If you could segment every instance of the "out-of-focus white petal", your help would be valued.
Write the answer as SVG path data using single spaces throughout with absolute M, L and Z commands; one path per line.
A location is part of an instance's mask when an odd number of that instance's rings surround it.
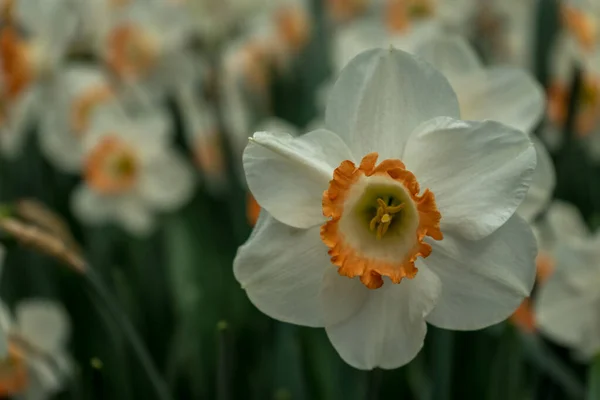
M 458 98 L 461 110 L 461 118 L 468 120 L 492 120 L 500 122 L 530 134 L 542 118 L 545 106 L 545 94 L 541 87 L 530 74 L 521 69 L 509 67 L 496 67 L 482 72 L 473 76 L 465 75 L 454 78 L 449 78 Z
M 63 307 L 59 304 L 51 301 L 39 299 L 32 299 L 22 301 L 17 305 L 15 310 L 16 318 L 20 334 L 35 348 L 39 349 L 45 353 L 50 354 L 60 351 L 65 347 L 70 334 L 70 324 L 68 316 Z
M 155 228 L 155 219 L 151 211 L 144 202 L 143 198 L 133 195 L 129 195 L 118 199 L 118 203 L 115 209 L 115 220 L 121 224 L 124 229 L 133 235 L 140 237 L 146 236 L 152 233 Z
M 158 154 L 141 167 L 138 185 L 138 189 L 145 202 L 155 209 L 166 211 L 171 211 L 179 207 L 190 199 L 193 194 L 193 190 L 195 185 L 195 178 L 194 173 L 190 165 L 186 161 L 183 156 L 170 149 L 164 149 L 163 153 Z
M 360 283 L 358 278 L 351 279 L 339 275 L 335 269 L 327 270 L 321 294 L 322 304 L 325 315 L 325 327 L 330 340 L 342 358 L 349 364 L 360 369 L 371 369 L 377 367 L 389 369 L 404 365 L 413 359 L 422 347 L 426 331 L 425 317 L 432 309 L 440 293 L 440 282 L 436 275 L 423 266 L 414 279 L 405 279 L 399 284 L 394 284 L 386 278 L 383 286 L 376 290 L 370 290 Z
M 74 190 L 71 196 L 71 208 L 76 217 L 85 223 L 94 224 L 101 224 L 109 222 L 114 214 L 115 206 L 114 199 L 107 196 L 103 196 L 98 193 L 84 184 L 82 184 Z
M 341 73 L 330 95 L 326 111 L 326 126 L 341 137 L 357 157 L 374 151 L 378 152 L 381 159 L 399 158 L 412 131 L 420 124 L 432 118 L 442 116 L 459 117 L 458 103 L 455 95 L 447 80 L 428 64 L 404 52 L 390 48 L 386 50 L 370 50 L 362 53 L 352 60 Z
M 430 121 L 420 126 L 410 138 L 402 158 L 408 169 L 414 173 L 422 188 L 428 188 L 434 193 L 437 206 L 442 215 L 441 226 L 443 232 L 450 231 L 456 232 L 470 240 L 480 239 L 492 233 L 502 225 L 511 217 L 526 195 L 536 163 L 535 150 L 527 135 L 510 127 L 491 121 L 476 122 L 470 121 L 459 121 L 443 117 Z
M 558 241 L 563 241 L 584 240 L 589 238 L 590 234 L 589 230 L 584 221 L 578 209 L 571 204 L 558 200 L 554 200 L 550 206 L 547 213 L 546 218 L 549 224 L 553 234 L 557 237 Z
M 525 198 L 517 210 L 517 213 L 527 221 L 532 222 L 537 215 L 549 204 L 556 182 L 554 166 L 546 148 L 542 142 L 534 136 L 530 136 L 536 150 L 537 164 L 533 174 L 529 190 Z
M 234 272 L 235 276 L 247 293 L 252 303 L 264 313 L 281 321 L 308 326 L 323 326 L 322 308 L 319 296 L 323 275 L 328 268 L 336 270 L 330 263 L 326 247 L 320 239 L 320 228 L 298 229 L 282 224 L 263 210 L 250 239 L 239 249 L 234 262 Z
M 582 290 L 572 283 L 568 276 L 574 272 L 565 269 L 557 270 L 541 288 L 536 298 L 535 309 L 537 322 L 541 331 L 557 342 L 586 353 L 591 353 L 586 339 L 590 336 L 599 336 L 600 318 L 598 311 L 600 307 L 600 293 L 596 290 Z M 597 264 L 587 268 L 599 268 Z M 597 352 L 600 348 L 594 348 L 592 353 Z
M 453 85 L 453 78 L 480 72 L 483 66 L 474 50 L 464 38 L 458 35 L 449 35 L 441 32 L 428 40 L 423 42 L 415 49 L 415 53 L 431 64 L 446 76 Z M 455 91 L 459 94 L 456 87 L 453 87 Z
M 243 161 L 248 185 L 257 202 L 274 217 L 285 224 L 300 228 L 307 228 L 322 223 L 324 219 L 322 212 L 322 196 L 333 176 L 333 172 L 343 160 L 353 160 L 352 155 L 342 140 L 335 134 L 324 129 L 311 132 L 296 138 L 284 133 L 275 133 L 259 132 L 254 135 L 244 152 Z
M 525 297 L 529 296 L 535 280 L 535 259 L 537 252 L 537 246 L 535 238 L 527 223 L 515 215 L 495 232 L 484 239 L 473 241 L 447 234 L 441 242 L 431 241 L 432 254 L 422 261 L 438 276 L 442 283 L 441 297 L 427 319 L 429 323 L 446 329 L 465 330 L 479 329 L 502 321 L 513 313 Z

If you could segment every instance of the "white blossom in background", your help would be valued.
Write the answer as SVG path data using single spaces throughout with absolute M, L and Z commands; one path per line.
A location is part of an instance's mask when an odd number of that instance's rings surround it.
M 297 137 L 279 133 L 257 132 L 244 152 L 244 167 L 249 188 L 263 209 L 249 241 L 239 249 L 234 264 L 234 273 L 251 300 L 261 311 L 276 319 L 305 326 L 324 327 L 334 347 L 347 363 L 361 369 L 400 367 L 412 360 L 423 346 L 427 322 L 442 328 L 463 330 L 478 329 L 500 322 L 511 314 L 531 291 L 535 276 L 536 243 L 530 227 L 515 212 L 526 195 L 536 162 L 535 149 L 526 134 L 497 122 L 461 121 L 457 98 L 446 79 L 431 66 L 401 51 L 391 49 L 362 52 L 343 70 L 332 91 L 326 111 L 326 128 Z
M 39 299 L 28 299 L 17 304 L 14 318 L 6 305 L 0 302 L 0 333 L 3 337 L 6 351 L 0 359 L 0 395 L 31 400 L 39 400 L 50 399 L 64 387 L 72 374 L 72 363 L 66 349 L 70 333 L 70 322 L 68 316 L 62 306 L 52 301 Z
M 600 73 L 600 1 L 596 0 L 565 0 L 560 5 L 561 19 L 563 31 L 559 40 L 563 41 L 571 58 L 583 64 L 585 69 L 590 69 L 596 74 Z
M 0 28 L 0 153 L 11 158 L 19 154 L 25 139 L 25 133 L 42 106 L 52 101 L 55 93 L 51 84 L 55 74 L 61 67 L 75 27 L 75 19 L 70 10 L 68 0 L 30 0 L 5 3 L 3 14 L 5 18 Z
M 446 76 L 457 96 L 461 113 L 461 119 L 477 121 L 492 120 L 497 121 L 529 134 L 537 153 L 537 165 L 528 194 L 518 210 L 519 215 L 530 222 L 546 207 L 551 200 L 556 181 L 554 166 L 543 143 L 534 136 L 533 132 L 543 117 L 545 108 L 545 96 L 542 88 L 530 73 L 518 67 L 505 66 L 484 67 L 467 41 L 456 35 L 440 35 L 432 37 L 416 46 L 415 53 L 430 63 Z
M 72 63 L 59 73 L 54 84 L 57 88 L 55 98 L 42 110 L 39 127 L 39 138 L 41 149 L 54 166 L 64 171 L 72 173 L 78 173 L 82 170 L 83 154 L 83 140 L 89 130 L 94 114 L 106 107 L 120 107 L 117 103 L 116 94 L 105 72 L 98 67 L 85 64 Z
M 580 357 L 588 360 L 600 353 L 600 317 L 597 312 L 600 307 L 600 294 L 597 289 L 600 282 L 600 236 L 589 232 L 577 210 L 573 206 L 563 203 L 557 203 L 551 207 L 548 217 L 547 235 L 551 241 L 554 264 L 554 272 L 540 289 L 536 297 L 535 308 L 537 323 L 542 332 L 556 342 L 573 350 Z
M 72 208 L 76 217 L 86 224 L 97 225 L 111 222 L 120 225 L 126 230 L 135 235 L 145 235 L 151 233 L 155 225 L 156 213 L 173 211 L 186 203 L 193 195 L 195 179 L 192 169 L 182 155 L 170 146 L 171 128 L 165 115 L 159 110 L 149 110 L 132 118 L 110 109 L 95 116 L 90 129 L 84 140 L 83 182 L 72 194 Z
M 188 46 L 193 31 L 191 21 L 184 6 L 175 2 L 155 2 L 133 1 L 120 8 L 113 16 L 99 47 L 98 51 L 104 61 L 106 66 L 118 79 L 123 86 L 120 91 L 123 99 L 136 103 L 149 104 L 162 99 L 166 94 L 174 92 L 178 87 L 194 79 L 196 58 Z M 199 70 L 203 67 L 198 63 Z
M 227 186 L 227 166 L 225 156 L 225 150 L 222 142 L 221 133 L 215 117 L 215 112 L 212 106 L 195 92 L 189 89 L 180 91 L 177 98 L 183 120 L 183 129 L 187 143 L 193 154 L 195 165 L 201 172 L 209 191 L 214 194 L 222 194 Z

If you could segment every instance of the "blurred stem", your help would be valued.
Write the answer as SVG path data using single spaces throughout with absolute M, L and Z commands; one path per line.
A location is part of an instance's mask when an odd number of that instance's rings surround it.
M 434 329 L 432 348 L 433 357 L 432 378 L 433 384 L 432 399 L 441 400 L 450 399 L 452 366 L 454 346 L 454 341 L 453 332 L 441 329 Z
M 133 350 L 149 379 L 158 399 L 163 400 L 171 400 L 172 398 L 164 381 L 156 369 L 144 345 L 127 316 L 123 313 L 115 302 L 113 297 L 93 269 L 88 267 L 83 275 L 90 286 L 117 323 L 121 328 L 126 338 L 132 346 Z
M 230 363 L 230 337 L 229 326 L 226 321 L 221 321 L 217 324 L 218 344 L 218 360 L 217 383 L 217 400 L 228 400 L 231 398 L 230 389 L 231 384 Z
M 382 383 L 383 373 L 381 369 L 377 368 L 369 372 L 368 383 L 367 400 L 376 400 L 380 398 L 380 392 Z
M 595 400 L 600 399 L 600 355 L 597 355 L 594 359 L 592 364 L 589 368 L 588 373 L 588 380 L 587 389 L 586 400 Z

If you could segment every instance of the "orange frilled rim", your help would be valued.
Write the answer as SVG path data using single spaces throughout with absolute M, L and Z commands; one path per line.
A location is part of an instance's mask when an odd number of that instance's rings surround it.
M 311 31 L 310 21 L 307 13 L 302 7 L 296 6 L 288 6 L 278 9 L 275 15 L 275 21 L 280 36 L 292 51 L 299 52 L 307 43 L 310 37 Z
M 138 162 L 134 149 L 115 136 L 107 136 L 99 142 L 86 159 L 85 164 L 85 179 L 88 185 L 100 193 L 108 195 L 122 193 L 133 187 L 137 179 L 138 171 Z
M 522 331 L 528 333 L 535 333 L 537 329 L 535 314 L 532 300 L 529 298 L 524 299 L 519 307 L 510 318 L 510 322 Z M 554 271 L 554 260 L 550 255 L 545 252 L 541 251 L 536 258 L 536 286 L 543 286 Z
M 597 27 L 592 20 L 592 16 L 582 11 L 567 5 L 562 5 L 561 10 L 561 17 L 564 25 L 569 32 L 571 32 L 581 47 L 587 51 L 592 51 L 596 44 Z
M 349 160 L 343 161 L 334 172 L 328 188 L 323 195 L 322 204 L 324 216 L 330 219 L 321 227 L 321 239 L 329 249 L 332 264 L 338 267 L 338 274 L 351 278 L 359 276 L 362 283 L 371 290 L 383 286 L 383 276 L 388 276 L 393 283 L 400 283 L 403 278 L 413 278 L 416 274 L 415 260 L 420 256 L 425 258 L 430 255 L 432 249 L 430 245 L 424 242 L 424 238 L 428 236 L 436 240 L 444 239 L 440 227 L 441 215 L 436 206 L 434 194 L 427 189 L 419 196 L 420 188 L 415 177 L 399 159 L 386 159 L 376 166 L 378 153 L 370 153 L 363 158 L 358 168 Z M 344 204 L 350 189 L 361 177 L 376 175 L 385 176 L 403 185 L 414 204 L 418 213 L 419 219 L 418 227 L 415 232 L 416 242 L 404 259 L 393 262 L 366 257 L 347 243 L 339 227 L 339 222 L 344 212 Z
M 33 74 L 28 57 L 28 48 L 26 44 L 19 35 L 16 28 L 12 24 L 8 24 L 0 28 L 0 69 L 4 85 L 4 91 L 3 95 L 9 100 L 14 100 L 19 96 L 31 81 Z
M 327 0 L 327 7 L 332 16 L 335 21 L 341 22 L 345 22 L 350 20 L 356 16 L 362 14 L 367 7 L 367 0 Z
M 596 78 L 587 75 L 583 77 L 583 81 L 581 97 L 575 122 L 575 128 L 576 134 L 580 137 L 585 137 L 594 130 L 600 121 L 600 81 Z M 548 116 L 553 123 L 560 127 L 564 126 L 566 122 L 570 97 L 570 92 L 568 87 L 562 82 L 553 82 L 548 89 Z
M 10 344 L 9 343 L 8 358 L 0 363 L 0 396 L 5 397 L 12 396 L 23 392 L 26 388 L 28 384 L 28 376 L 27 367 L 23 356 L 17 347 Z
M 408 29 L 413 20 L 433 15 L 435 7 L 432 0 L 387 0 L 386 5 L 385 21 L 388 29 L 392 32 L 402 32 Z
M 248 191 L 247 197 L 246 210 L 247 214 L 247 218 L 249 225 L 253 227 L 255 226 L 259 216 L 261 208 L 252 194 Z
M 137 79 L 143 77 L 156 61 L 156 53 L 150 40 L 145 35 L 140 27 L 130 24 L 124 24 L 113 29 L 108 38 L 108 45 L 107 64 L 115 73 L 120 79 Z
M 98 85 L 89 88 L 78 97 L 74 99 L 71 110 L 71 128 L 76 135 L 80 136 L 88 129 L 89 125 L 90 115 L 95 107 L 111 99 L 114 95 L 111 89 L 105 85 Z

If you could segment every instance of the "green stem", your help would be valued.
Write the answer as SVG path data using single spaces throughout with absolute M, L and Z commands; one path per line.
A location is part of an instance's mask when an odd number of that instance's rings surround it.
M 587 391 L 586 400 L 595 400 L 600 399 L 600 355 L 597 355 L 594 359 L 588 371 L 588 376 Z
M 133 348 L 134 352 L 147 375 L 159 400 L 173 400 L 163 379 L 158 372 L 145 347 L 127 316 L 123 313 L 115 302 L 112 296 L 100 278 L 89 265 L 84 275 L 91 288 L 112 316 Z

